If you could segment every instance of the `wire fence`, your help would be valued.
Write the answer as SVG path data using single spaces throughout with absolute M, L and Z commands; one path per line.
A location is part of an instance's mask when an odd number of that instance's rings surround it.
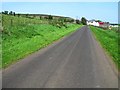
M 21 26 L 25 26 L 35 24 L 46 24 L 49 22 L 47 20 L 33 19 L 26 18 L 20 17 L 16 17 L 10 16 L 12 17 L 4 16 L 2 18 L 2 24 L 3 28 L 8 28 L 16 26 L 15 27 L 19 26 L 17 27 Z

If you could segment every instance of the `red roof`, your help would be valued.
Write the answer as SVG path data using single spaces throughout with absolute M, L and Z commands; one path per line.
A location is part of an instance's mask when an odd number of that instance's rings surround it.
M 105 23 L 103 22 L 99 22 L 100 25 L 103 25 Z

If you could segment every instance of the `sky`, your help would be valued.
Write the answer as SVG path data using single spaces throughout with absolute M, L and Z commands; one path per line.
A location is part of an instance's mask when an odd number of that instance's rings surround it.
M 100 20 L 112 23 L 118 23 L 118 2 L 3 2 L 2 5 L 2 11 L 6 10 L 9 11 L 15 11 L 17 13 L 27 13 L 31 14 L 29 13 L 42 14 L 49 14 L 54 15 L 65 16 L 74 18 L 78 18 L 81 19 L 81 17 L 84 17 L 89 20 L 94 19 Z

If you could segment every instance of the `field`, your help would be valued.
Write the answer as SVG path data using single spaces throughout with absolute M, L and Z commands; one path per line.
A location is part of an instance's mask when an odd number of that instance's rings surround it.
M 91 26 L 90 27 L 90 28 L 100 42 L 103 47 L 104 48 L 105 48 L 108 53 L 109 54 L 113 57 L 112 58 L 120 70 L 120 58 L 119 60 L 120 53 L 118 51 L 118 37 L 120 40 L 118 33 L 119 35 L 118 30 L 118 28 L 114 28 L 111 30 L 103 30 L 103 29 Z
M 7 15 L 3 15 L 2 21 L 3 25 L 2 36 L 2 67 L 4 68 L 26 56 L 52 43 L 52 42 L 57 40 L 64 36 L 69 34 L 70 33 L 74 31 L 82 25 L 74 24 L 70 24 L 70 23 L 65 25 L 65 26 L 58 27 L 54 25 L 49 24 L 48 20 L 31 19 L 23 17 L 19 17 Z

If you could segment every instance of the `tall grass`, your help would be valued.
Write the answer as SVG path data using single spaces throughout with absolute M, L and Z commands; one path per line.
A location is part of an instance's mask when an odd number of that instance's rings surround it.
M 67 24 L 67 28 L 64 27 L 64 26 L 60 28 L 52 25 L 48 23 L 47 22 L 46 20 L 40 21 L 36 19 L 31 19 L 20 17 L 9 16 L 5 15 L 4 17 L 3 15 L 3 23 L 2 40 L 2 60 L 3 58 L 2 67 L 4 68 L 17 61 L 21 58 L 25 57 L 25 56 L 42 48 L 46 46 L 54 41 L 55 41 L 68 34 L 71 32 L 75 31 L 81 25 L 71 24 Z M 13 20 L 12 25 L 11 24 L 11 19 Z M 25 21 L 27 23 L 19 23 Z
M 120 53 L 118 51 L 118 41 L 119 35 L 118 37 L 119 32 L 118 34 L 117 30 L 115 30 L 115 28 L 112 30 L 103 30 L 103 29 L 91 26 L 90 27 L 90 28 L 95 35 L 102 45 L 112 57 L 114 61 L 117 65 L 119 68 L 120 70 L 120 58 L 119 60 Z

